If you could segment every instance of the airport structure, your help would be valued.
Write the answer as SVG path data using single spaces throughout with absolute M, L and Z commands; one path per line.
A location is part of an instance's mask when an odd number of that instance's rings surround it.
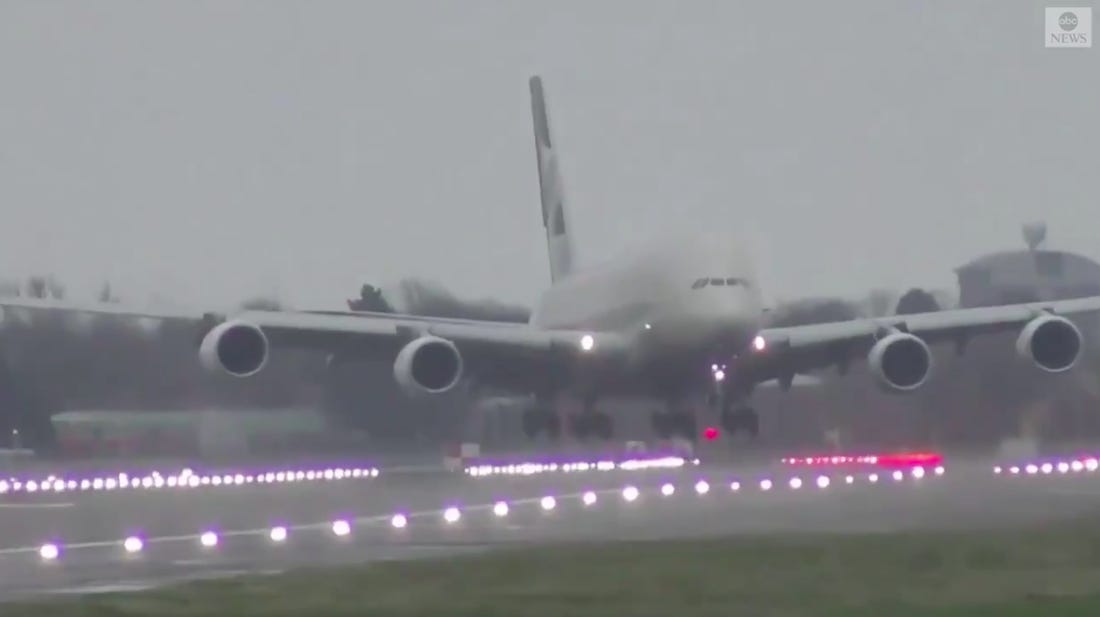
M 1002 251 L 979 257 L 957 268 L 960 307 L 965 308 L 1084 297 L 1100 295 L 1100 263 L 1086 257 L 1068 252 L 1043 248 L 1046 232 L 1045 224 L 1025 225 L 1024 236 L 1028 246 L 1026 250 Z

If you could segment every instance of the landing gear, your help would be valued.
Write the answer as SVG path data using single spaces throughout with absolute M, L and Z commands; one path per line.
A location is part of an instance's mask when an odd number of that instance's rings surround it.
M 656 411 L 651 416 L 651 425 L 655 434 L 661 439 L 667 440 L 676 437 L 694 441 L 697 435 L 697 425 L 695 416 L 692 412 L 676 411 Z
M 748 436 L 750 440 L 755 439 L 759 433 L 759 418 L 755 410 L 749 407 L 744 407 L 732 408 L 727 406 L 721 413 L 721 423 L 723 428 L 731 437 L 740 432 L 745 432 Z
M 525 436 L 530 440 L 535 440 L 540 434 L 545 433 L 550 440 L 555 441 L 560 438 L 561 430 L 561 423 L 557 414 L 551 409 L 544 407 L 538 407 L 524 411 L 522 419 L 522 426 Z
M 570 416 L 570 434 L 579 441 L 583 441 L 590 437 L 595 437 L 604 441 L 609 441 L 613 435 L 613 420 L 608 414 L 589 410 Z

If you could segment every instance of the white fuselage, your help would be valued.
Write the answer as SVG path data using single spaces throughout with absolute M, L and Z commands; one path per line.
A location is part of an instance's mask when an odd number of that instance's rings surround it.
M 736 351 L 746 348 L 762 326 L 763 306 L 755 270 L 747 254 L 727 235 L 710 232 L 652 244 L 639 253 L 599 268 L 576 273 L 552 286 L 541 297 L 531 317 L 531 326 L 623 333 L 633 336 L 638 351 L 644 355 L 705 351 L 719 348 Z

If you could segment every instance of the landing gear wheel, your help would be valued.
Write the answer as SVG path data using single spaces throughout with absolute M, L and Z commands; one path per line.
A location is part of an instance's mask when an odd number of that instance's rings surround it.
M 545 412 L 544 421 L 544 425 L 548 438 L 552 441 L 556 441 L 560 439 L 562 427 L 558 414 L 551 412 Z
M 583 412 L 570 416 L 570 432 L 574 438 L 583 441 L 589 437 L 596 437 L 605 441 L 610 440 L 613 434 L 613 420 L 608 414 L 600 412 Z
M 673 428 L 670 413 L 665 411 L 654 411 L 651 415 L 651 426 L 654 433 L 660 440 L 667 440 L 672 436 Z
M 552 441 L 560 438 L 561 428 L 560 420 L 557 414 L 545 409 L 530 409 L 523 412 L 522 423 L 522 429 L 526 437 L 530 440 L 535 440 L 541 433 L 545 432 Z
M 696 441 L 697 435 L 697 423 L 695 414 L 690 412 L 676 412 L 676 429 L 675 433 L 687 440 L 692 442 Z
M 732 436 L 743 431 L 747 433 L 750 439 L 756 438 L 759 433 L 759 418 L 756 412 L 750 408 L 743 408 L 735 410 L 723 410 L 721 419 L 723 428 Z
M 571 436 L 579 441 L 585 441 L 591 432 L 593 423 L 591 418 L 591 414 L 583 412 L 572 414 L 568 417 L 569 423 L 569 431 Z
M 538 410 L 524 410 L 522 418 L 522 429 L 528 440 L 535 440 L 542 429 L 542 419 Z
M 603 441 L 611 441 L 614 431 L 614 423 L 612 418 L 606 413 L 593 413 L 591 429 L 593 434 Z

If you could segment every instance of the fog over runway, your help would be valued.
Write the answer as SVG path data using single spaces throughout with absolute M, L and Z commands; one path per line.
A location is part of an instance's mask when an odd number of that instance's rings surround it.
M 763 533 L 831 532 L 848 533 L 957 528 L 982 528 L 1068 519 L 1100 510 L 1100 474 L 1095 461 L 1035 468 L 1030 475 L 1023 463 L 995 474 L 991 462 L 952 464 L 941 477 L 932 467 L 920 472 L 872 468 L 794 468 L 782 465 L 741 467 L 704 465 L 636 472 L 586 472 L 480 477 L 443 474 L 385 474 L 373 479 L 277 485 L 255 485 L 189 490 L 94 492 L 34 495 L 0 501 L 0 597 L 7 599 L 41 594 L 78 593 L 145 588 L 193 578 L 282 571 L 299 566 L 434 557 L 526 543 L 676 538 Z M 271 539 L 274 528 L 286 530 L 283 542 Z M 44 555 L 41 547 L 55 544 L 58 555 Z

